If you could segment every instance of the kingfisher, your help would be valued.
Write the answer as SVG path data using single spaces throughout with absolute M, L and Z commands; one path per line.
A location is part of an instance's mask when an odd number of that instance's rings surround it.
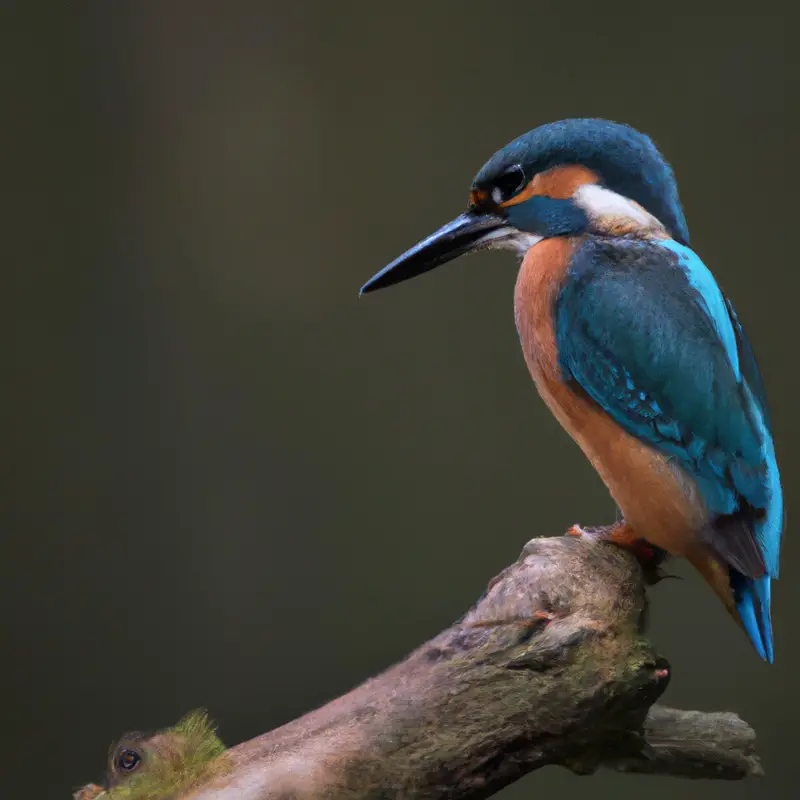
M 623 547 L 647 546 L 689 560 L 744 629 L 760 657 L 772 664 L 771 583 L 778 575 L 783 518 L 782 492 L 764 386 L 754 354 L 732 305 L 705 264 L 689 246 L 689 233 L 673 171 L 651 138 L 625 124 L 584 117 L 545 124 L 515 139 L 487 160 L 472 182 L 467 210 L 390 263 L 362 286 L 361 295 L 404 281 L 468 253 L 490 248 L 512 250 L 521 260 L 514 295 L 515 321 L 526 364 L 543 401 L 586 455 L 609 490 L 623 517 L 605 536 Z

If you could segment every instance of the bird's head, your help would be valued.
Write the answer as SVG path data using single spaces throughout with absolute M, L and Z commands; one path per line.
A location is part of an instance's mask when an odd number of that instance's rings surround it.
M 599 119 L 569 119 L 544 125 L 517 138 L 498 152 L 479 170 L 472 183 L 468 210 L 407 251 L 363 285 L 362 294 L 412 278 L 464 254 L 487 248 L 510 249 L 522 254 L 543 239 L 584 233 L 602 220 L 627 219 L 643 226 L 654 225 L 682 244 L 688 244 L 689 235 L 672 170 L 650 138 L 626 125 Z

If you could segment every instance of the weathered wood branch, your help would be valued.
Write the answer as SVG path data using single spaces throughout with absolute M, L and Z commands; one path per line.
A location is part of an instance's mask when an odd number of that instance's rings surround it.
M 531 540 L 517 562 L 494 579 L 482 598 L 461 620 L 410 655 L 406 660 L 340 698 L 288 724 L 229 750 L 231 769 L 224 777 L 190 795 L 195 800 L 263 800 L 267 798 L 485 798 L 538 767 L 559 764 L 579 774 L 590 774 L 601 766 L 621 771 L 699 778 L 739 779 L 762 774 L 752 729 L 734 714 L 682 711 L 653 705 L 669 683 L 670 667 L 641 636 L 646 603 L 645 582 L 640 566 L 630 554 L 604 541 L 567 536 Z
M 198 800 L 275 800 L 420 798 L 427 800 L 486 798 L 529 772 L 546 765 L 561 765 L 583 776 L 603 767 L 620 771 L 697 778 L 739 779 L 762 774 L 752 729 L 734 714 L 684 711 L 653 705 L 669 683 L 670 667 L 641 636 L 646 607 L 645 576 L 632 554 L 596 537 L 537 538 L 528 543 L 518 561 L 495 578 L 479 601 L 462 619 L 395 666 L 338 699 L 286 725 L 226 751 L 211 769 L 202 769 L 204 784 L 187 794 L 185 768 L 175 763 L 180 776 L 157 796 Z M 101 787 L 91 784 L 76 797 L 105 797 Z M 169 763 L 163 766 L 164 782 L 172 781 Z M 152 797 L 152 777 L 144 796 Z M 179 735 L 183 751 L 189 746 Z

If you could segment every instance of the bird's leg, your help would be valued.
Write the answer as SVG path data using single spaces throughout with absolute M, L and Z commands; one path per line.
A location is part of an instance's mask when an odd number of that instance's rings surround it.
M 585 528 L 577 524 L 573 525 L 568 529 L 567 534 L 580 537 L 584 537 L 607 540 L 626 548 L 633 548 L 644 540 L 636 534 L 631 525 L 622 520 L 611 525 Z
M 593 528 L 584 528 L 577 524 L 570 527 L 566 533 L 570 535 L 608 541 L 630 551 L 637 559 L 647 574 L 652 574 L 653 582 L 657 582 L 662 576 L 658 568 L 666 557 L 666 553 L 660 549 L 653 546 L 643 538 L 637 535 L 632 526 L 622 520 L 611 525 Z

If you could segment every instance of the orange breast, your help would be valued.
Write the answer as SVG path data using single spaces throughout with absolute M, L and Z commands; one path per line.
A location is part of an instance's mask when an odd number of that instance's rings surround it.
M 564 382 L 558 363 L 554 324 L 554 306 L 559 288 L 565 276 L 574 242 L 565 238 L 546 239 L 532 248 L 523 260 L 515 290 L 515 318 L 526 362 L 540 394 L 560 423 L 583 450 L 609 489 L 626 520 L 641 537 L 674 554 L 694 558 L 698 545 L 696 533 L 706 521 L 705 513 L 692 481 L 681 469 L 655 450 L 629 435 L 587 395 Z

